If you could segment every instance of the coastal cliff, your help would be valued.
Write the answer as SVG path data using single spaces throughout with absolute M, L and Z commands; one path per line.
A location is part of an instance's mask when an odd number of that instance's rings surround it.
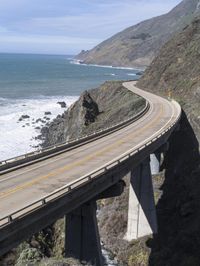
M 143 89 L 165 97 L 172 97 L 180 103 L 183 109 L 179 129 L 173 133 L 169 140 L 169 147 L 161 167 L 162 173 L 153 177 L 154 194 L 156 205 L 158 224 L 158 234 L 151 237 L 146 237 L 130 243 L 123 241 L 123 236 L 126 230 L 127 218 L 126 213 L 127 209 L 128 183 L 125 192 L 121 197 L 105 201 L 101 209 L 103 214 L 100 220 L 100 226 L 101 234 L 108 248 L 115 254 L 122 265 L 139 266 L 137 265 L 163 266 L 167 265 L 188 266 L 196 266 L 200 265 L 199 247 L 200 243 L 198 236 L 200 235 L 200 201 L 199 197 L 200 185 L 200 156 L 199 152 L 200 130 L 200 99 L 199 95 L 200 79 L 199 59 L 200 43 L 200 19 L 196 18 L 193 22 L 176 35 L 168 42 L 163 47 L 158 55 L 144 74 L 137 84 L 137 86 Z M 109 231 L 109 235 L 105 233 Z
M 164 266 L 168 265 L 187 266 L 200 266 L 199 248 L 200 242 L 199 238 L 200 232 L 200 200 L 199 196 L 200 186 L 200 162 L 199 151 L 200 129 L 199 89 L 200 83 L 199 55 L 200 47 L 200 20 L 196 19 L 180 33 L 175 36 L 165 45 L 137 84 L 141 88 L 167 97 L 170 96 L 176 99 L 182 105 L 183 111 L 179 130 L 173 133 L 169 140 L 169 149 L 162 164 L 162 172 L 158 175 L 153 177 L 154 193 L 156 204 L 159 230 L 157 235 L 150 237 L 145 237 L 129 243 L 123 239 L 126 231 L 127 221 L 128 197 L 129 182 L 127 176 L 125 180 L 126 184 L 125 192 L 119 197 L 99 201 L 99 211 L 98 218 L 101 238 L 106 248 L 112 251 L 113 256 L 117 258 L 119 265 L 138 266 Z M 56 119 L 41 131 L 44 139 L 44 146 L 46 146 L 79 137 L 114 124 L 138 112 L 144 105 L 144 100 L 123 88 L 121 82 L 107 82 L 98 89 L 83 93 L 78 101 L 70 107 L 70 109 Z M 3 259 L 6 265 L 20 265 L 24 265 L 28 262 L 34 265 L 79 265 L 78 262 L 63 259 L 64 235 L 64 220 L 59 220 L 55 224 L 39 233 L 23 244 L 15 251 Z
M 143 109 L 146 103 L 144 99 L 132 93 L 122 86 L 122 82 L 114 81 L 106 82 L 97 89 L 93 89 L 83 92 L 77 101 L 66 111 L 61 115 L 60 115 L 49 124 L 42 129 L 40 138 L 44 140 L 42 146 L 46 147 L 55 144 L 72 139 L 81 137 L 101 129 L 107 128 L 135 115 Z M 0 258 L 0 265 L 15 265 L 19 266 L 28 264 L 29 265 L 47 266 L 54 265 L 67 265 L 76 266 L 81 265 L 79 262 L 72 259 L 63 259 L 64 249 L 64 220 L 62 219 L 51 226 L 36 234 L 17 248 L 10 252 L 2 258 Z M 100 225 L 105 217 L 103 207 L 105 202 L 101 200 L 98 204 L 100 209 L 99 221 Z M 102 236 L 107 234 L 107 230 L 103 228 L 106 224 L 104 220 L 104 225 L 101 230 Z M 127 197 L 127 192 L 124 196 Z
M 200 141 L 200 73 L 200 22 L 200 17 L 196 19 L 179 34 L 178 34 L 167 43 L 164 45 L 159 54 L 152 63 L 138 83 L 139 87 L 155 93 L 159 93 L 164 96 L 168 97 L 169 96 L 180 102 L 192 126 L 199 141 Z
M 134 115 L 144 108 L 145 100 L 129 91 L 122 86 L 122 82 L 114 81 L 106 82 L 98 88 L 83 92 L 78 101 L 77 101 L 64 112 L 62 116 L 58 116 L 54 121 L 42 129 L 42 138 L 44 139 L 43 146 L 45 147 L 69 140 L 76 139 L 116 124 Z
M 160 52 L 138 83 L 139 87 L 163 96 L 172 97 L 180 103 L 183 109 L 183 114 L 180 123 L 180 128 L 171 137 L 169 142 L 170 146 L 165 158 L 163 165 L 164 170 L 163 175 L 163 182 L 161 187 L 162 195 L 157 205 L 158 224 L 159 230 L 158 235 L 146 243 L 151 249 L 149 260 L 149 265 L 181 265 L 193 265 L 195 266 L 200 265 L 200 260 L 198 248 L 200 244 L 198 236 L 200 235 L 200 201 L 199 197 L 200 185 L 200 157 L 199 152 L 200 130 L 200 96 L 199 92 L 200 82 L 200 59 L 199 55 L 200 47 L 200 18 L 196 18 L 190 25 L 184 28 L 182 32 L 178 34 L 163 46 Z
M 159 52 L 160 48 L 175 34 L 180 31 L 193 20 L 196 15 L 199 14 L 199 0 L 183 0 L 180 4 L 167 14 L 144 21 L 134 26 L 130 27 L 106 40 L 95 47 L 91 50 L 87 51 L 82 51 L 76 58 L 87 64 L 93 64 L 106 65 L 143 68 L 148 66 Z
M 124 194 L 120 197 L 114 199 L 106 200 L 102 203 L 99 221 L 101 236 L 106 245 L 117 257 L 121 265 L 128 265 L 133 266 L 144 265 L 161 266 L 166 265 L 189 266 L 196 266 L 200 265 L 199 248 L 200 242 L 198 237 L 200 234 L 200 201 L 199 197 L 200 185 L 200 157 L 199 152 L 200 130 L 200 110 L 199 106 L 200 68 L 199 56 L 200 46 L 200 19 L 197 17 L 193 22 L 173 37 L 170 41 L 166 43 L 145 73 L 137 84 L 141 88 L 162 96 L 171 97 L 178 101 L 181 105 L 183 109 L 179 130 L 173 133 L 169 140 L 169 149 L 165 155 L 161 168 L 162 172 L 158 175 L 153 177 L 154 193 L 156 204 L 159 231 L 157 235 L 152 237 L 147 237 L 128 243 L 123 240 L 127 224 L 128 180 L 126 179 L 127 186 Z

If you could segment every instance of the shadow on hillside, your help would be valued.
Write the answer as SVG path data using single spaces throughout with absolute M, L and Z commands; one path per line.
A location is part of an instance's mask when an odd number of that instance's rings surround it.
M 149 260 L 149 265 L 154 266 L 193 266 L 200 265 L 200 255 L 199 251 L 200 241 L 200 177 L 199 154 L 199 144 L 185 113 L 183 112 L 180 124 L 180 131 L 174 132 L 170 139 L 170 147 L 165 157 L 163 168 L 165 168 L 165 180 L 162 188 L 163 194 L 157 205 L 158 229 L 158 234 L 152 239 L 147 241 L 147 245 L 151 248 L 151 252 Z

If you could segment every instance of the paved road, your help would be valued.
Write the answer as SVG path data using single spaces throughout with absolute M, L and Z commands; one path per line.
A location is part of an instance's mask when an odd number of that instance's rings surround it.
M 180 112 L 180 110 L 174 102 L 170 102 L 162 98 L 136 88 L 134 82 L 127 82 L 123 85 L 128 89 L 140 95 L 148 100 L 150 104 L 150 109 L 142 118 L 130 125 L 111 134 L 67 152 L 37 163 L 0 176 L 0 218 L 4 217 L 19 209 L 20 209 L 53 191 L 101 167 L 105 164 L 120 156 L 135 147 L 141 146 L 160 133 L 176 120 Z

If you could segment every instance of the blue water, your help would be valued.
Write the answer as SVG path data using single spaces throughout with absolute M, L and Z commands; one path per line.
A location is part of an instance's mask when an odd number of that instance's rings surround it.
M 40 133 L 40 129 L 45 126 L 45 122 L 36 122 L 39 117 L 45 119 L 45 112 L 51 112 L 48 122 L 53 120 L 58 114 L 62 114 L 66 109 L 62 109 L 57 103 L 59 101 L 65 101 L 68 107 L 72 104 L 85 89 L 98 87 L 102 83 L 107 80 L 125 80 L 137 78 L 135 74 L 138 70 L 124 69 L 119 69 L 108 67 L 89 66 L 85 65 L 72 63 L 72 59 L 67 56 L 31 55 L 9 54 L 0 54 L 0 145 L 0 161 L 35 150 L 35 148 L 41 142 L 35 139 Z M 22 115 L 28 115 L 30 118 L 20 122 L 19 120 Z
M 137 70 L 110 68 L 105 67 L 89 66 L 78 64 L 72 64 L 68 56 L 42 55 L 4 54 L 0 54 L 0 98 L 10 98 L 14 99 L 25 98 L 31 98 L 45 96 L 52 96 L 63 95 L 74 96 L 80 95 L 81 92 L 86 89 L 96 87 L 107 80 L 124 80 L 136 78 L 135 74 Z

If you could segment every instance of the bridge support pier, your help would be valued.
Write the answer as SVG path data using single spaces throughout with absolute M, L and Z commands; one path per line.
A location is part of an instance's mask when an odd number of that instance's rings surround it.
M 125 184 L 123 180 L 120 181 L 106 190 L 101 193 L 96 197 L 90 201 L 84 204 L 77 209 L 73 211 L 65 217 L 65 253 L 66 257 L 72 257 L 77 259 L 81 261 L 89 262 L 93 265 L 98 266 L 103 266 L 103 259 L 101 250 L 101 246 L 98 228 L 96 213 L 97 207 L 96 200 L 101 199 L 114 197 L 119 196 L 123 193 Z
M 127 233 L 125 239 L 129 241 L 148 235 L 155 233 L 157 233 L 157 222 L 155 205 L 153 191 L 150 166 L 150 162 L 149 158 L 148 158 L 130 173 L 131 177 L 129 196 L 128 224 L 127 229 Z
M 150 155 L 150 162 L 151 174 L 154 175 L 158 174 L 160 171 L 161 154 L 159 151 L 156 151 L 156 152 Z
M 92 265 L 99 266 L 103 265 L 102 257 L 100 240 L 97 222 L 96 213 L 97 206 L 96 205 L 96 201 L 91 201 L 84 204 L 80 207 L 65 217 L 65 226 L 66 226 L 65 230 L 66 234 L 65 241 L 65 255 L 68 257 L 72 257 L 82 261 L 90 262 Z

